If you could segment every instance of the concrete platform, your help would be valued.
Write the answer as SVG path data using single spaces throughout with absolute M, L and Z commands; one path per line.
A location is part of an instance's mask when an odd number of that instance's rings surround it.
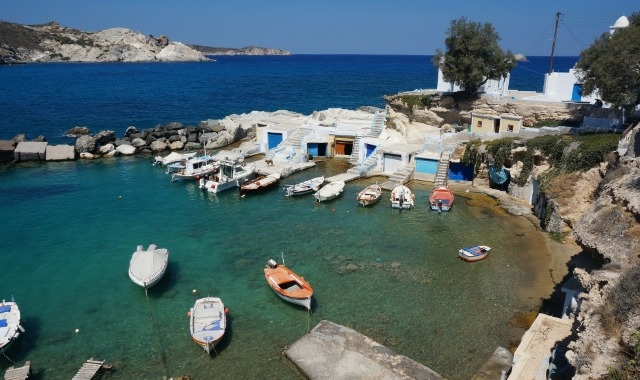
M 13 141 L 9 140 L 0 140 L 0 162 L 3 163 L 8 163 L 14 161 L 15 157 L 14 156 L 15 146 Z
M 286 357 L 308 378 L 321 380 L 388 379 L 406 379 L 429 380 L 443 379 L 440 375 L 427 367 L 404 356 L 396 353 L 352 329 L 327 321 L 323 320 L 284 352 Z
M 510 369 L 512 365 L 513 356 L 510 351 L 502 347 L 497 347 L 496 349 L 487 362 L 472 376 L 470 380 L 502 379 Z
M 549 362 L 554 346 L 571 334 L 572 320 L 568 319 L 562 319 L 540 313 L 536 318 L 533 324 L 524 335 L 520 343 L 513 356 L 513 366 L 510 374 L 507 380 L 546 379 L 546 372 L 549 367 Z
M 19 142 L 15 150 L 14 155 L 15 161 L 41 161 L 45 160 L 46 152 L 47 142 Z
M 68 145 L 47 145 L 45 153 L 46 161 L 55 161 L 74 160 L 76 157 L 75 149 L 74 146 Z

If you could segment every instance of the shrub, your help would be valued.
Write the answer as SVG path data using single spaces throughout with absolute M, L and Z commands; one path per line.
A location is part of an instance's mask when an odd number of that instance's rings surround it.
M 565 126 L 576 127 L 580 126 L 580 121 L 571 119 L 556 120 L 554 119 L 544 119 L 536 122 L 532 125 L 532 128 L 550 127 Z

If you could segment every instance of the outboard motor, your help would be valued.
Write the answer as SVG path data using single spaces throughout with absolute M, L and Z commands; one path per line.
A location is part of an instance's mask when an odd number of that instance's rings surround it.
M 277 263 L 272 259 L 271 258 L 268 262 L 269 267 L 274 268 L 278 267 L 277 266 Z

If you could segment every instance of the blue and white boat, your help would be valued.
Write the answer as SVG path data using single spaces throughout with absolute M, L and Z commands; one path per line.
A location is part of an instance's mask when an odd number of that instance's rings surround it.
M 171 182 L 193 179 L 200 179 L 207 175 L 211 174 L 218 169 L 219 163 L 212 161 L 211 157 L 206 154 L 202 156 L 193 157 L 185 161 L 184 167 L 175 172 L 171 172 Z
M 201 178 L 199 184 L 202 190 L 212 193 L 217 193 L 234 188 L 238 188 L 247 181 L 253 178 L 255 174 L 253 167 L 246 166 L 243 160 L 223 160 L 217 163 L 219 166 L 216 173 L 206 176 L 208 178 Z
M 7 301 L 3 300 L 0 306 L 0 351 L 4 352 L 19 336 L 21 332 L 25 331 L 23 327 L 20 324 L 21 313 L 15 301 Z

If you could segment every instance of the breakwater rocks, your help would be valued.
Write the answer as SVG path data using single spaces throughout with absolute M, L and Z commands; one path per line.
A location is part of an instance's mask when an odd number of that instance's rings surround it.
M 153 128 L 139 130 L 135 127 L 128 127 L 123 136 L 118 137 L 113 130 L 104 130 L 92 135 L 86 127 L 74 127 L 65 134 L 78 137 L 74 145 L 50 145 L 42 135 L 29 142 L 24 134 L 17 135 L 13 139 L 0 141 L 0 162 L 5 163 L 27 161 L 49 161 L 72 160 L 79 158 L 111 157 L 121 155 L 131 155 L 141 153 L 153 154 L 169 150 L 190 151 L 205 149 L 209 150 L 224 147 L 242 139 L 255 137 L 255 125 L 228 123 L 223 124 L 215 120 L 202 121 L 199 125 L 184 125 L 178 121 L 160 125 Z

